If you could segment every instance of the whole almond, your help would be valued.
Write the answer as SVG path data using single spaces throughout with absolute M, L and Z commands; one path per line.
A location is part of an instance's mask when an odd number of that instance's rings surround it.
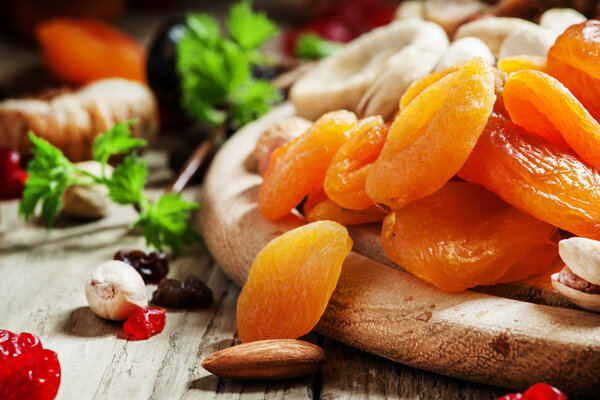
M 321 364 L 325 363 L 325 357 L 323 349 L 311 343 L 293 339 L 274 339 L 257 341 L 234 346 L 214 353 L 205 359 L 202 365 L 208 371 L 221 377 L 246 380 L 257 379 L 278 379 L 296 377 L 307 375 L 317 371 Z

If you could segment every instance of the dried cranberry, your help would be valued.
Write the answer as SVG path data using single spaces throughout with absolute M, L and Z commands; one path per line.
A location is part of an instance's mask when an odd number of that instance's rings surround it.
M 212 303 L 213 296 L 210 288 L 196 276 L 192 275 L 182 282 L 172 279 L 162 279 L 158 285 L 157 290 L 153 293 L 152 302 L 158 305 L 177 308 L 198 308 L 207 306 Z
M 139 309 L 133 312 L 128 318 L 124 324 L 123 328 L 125 333 L 132 336 L 136 339 L 147 339 L 156 334 L 162 332 L 165 326 L 166 320 L 166 309 L 155 307 L 148 307 L 150 308 Z
M 146 283 L 154 283 L 158 282 L 166 276 L 169 270 L 168 265 L 168 259 L 166 255 L 162 253 L 152 252 L 147 253 L 139 250 L 121 250 L 114 254 L 114 260 L 123 261 L 136 269 Z
M 51 400 L 55 398 L 60 385 L 61 375 L 60 365 L 56 353 L 50 350 L 43 349 L 40 340 L 34 335 L 27 333 L 22 333 L 18 335 L 8 331 L 0 330 L 0 398 L 4 400 Z
M 514 393 L 508 394 L 495 400 L 567 400 L 567 396 L 556 388 L 550 385 L 543 383 L 537 383 L 526 390 L 523 394 L 519 393 Z
M 13 149 L 2 147 L 0 150 L 0 199 L 11 199 L 20 197 L 27 179 L 27 173 L 20 167 L 20 156 L 19 152 Z
M 6 330 L 0 330 L 0 361 L 10 358 L 15 357 L 27 352 L 34 350 L 41 350 L 42 348 L 41 342 L 37 336 L 24 332 L 18 335 Z
M 567 400 L 567 396 L 556 388 L 548 384 L 542 383 L 537 383 L 526 390 L 523 394 L 523 399 L 528 400 Z

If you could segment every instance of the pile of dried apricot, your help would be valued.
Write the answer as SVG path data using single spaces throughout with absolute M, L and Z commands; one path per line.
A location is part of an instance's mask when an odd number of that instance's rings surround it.
M 518 280 L 547 270 L 556 260 L 559 228 L 579 236 L 600 239 L 600 110 L 597 100 L 600 96 L 600 21 L 589 21 L 569 28 L 557 39 L 547 58 L 522 56 L 500 59 L 497 70 L 478 57 L 425 77 L 411 85 L 400 100 L 399 111 L 391 122 L 378 117 L 356 118 L 351 112 L 339 111 L 323 115 L 304 135 L 274 151 L 259 196 L 259 209 L 264 217 L 274 220 L 281 218 L 303 203 L 307 221 L 333 220 L 345 225 L 382 221 L 381 244 L 388 257 L 402 267 L 445 291 L 459 291 L 479 285 L 487 285 Z M 243 293 L 243 309 L 238 314 L 246 340 L 273 335 L 255 333 L 265 327 L 254 318 L 245 317 L 249 303 L 261 304 L 266 293 L 257 289 L 256 272 L 251 272 L 251 278 Z M 260 287 L 297 292 L 302 285 L 279 280 L 279 272 L 267 278 L 261 274 Z M 277 244 L 287 249 L 275 258 L 287 256 L 307 240 L 297 235 Z M 306 331 L 307 324 L 293 332 L 296 337 Z M 319 309 L 325 292 L 319 292 Z M 325 254 L 321 248 L 314 257 Z M 263 266 L 260 274 L 270 273 Z

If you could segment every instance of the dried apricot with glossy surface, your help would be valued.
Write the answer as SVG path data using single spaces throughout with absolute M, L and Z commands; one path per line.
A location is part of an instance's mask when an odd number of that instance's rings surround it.
M 324 191 L 330 199 L 342 207 L 351 210 L 360 210 L 374 205 L 373 200 L 367 196 L 365 189 L 365 181 L 372 164 L 379 155 L 387 137 L 390 124 L 384 124 L 381 119 L 377 117 L 377 122 L 353 137 L 338 150 L 329 167 L 324 182 Z
M 511 122 L 497 117 L 491 117 L 485 130 L 468 160 L 458 174 L 463 179 L 480 184 L 501 197 L 507 202 L 539 219 L 583 237 L 600 239 L 600 175 L 597 170 L 585 164 L 569 151 L 548 142 L 538 136 L 530 134 Z
M 600 42 L 600 20 L 590 20 L 579 24 L 573 25 L 557 38 L 548 55 L 548 73 L 556 78 L 566 86 L 581 102 L 595 119 L 600 119 L 600 103 L 598 99 L 600 95 Z
M 350 138 L 352 128 L 356 125 L 356 116 L 350 112 L 342 110 L 325 114 L 320 118 L 303 134 L 284 147 L 278 149 L 272 154 L 270 163 L 265 173 L 264 178 L 259 190 L 258 207 L 261 214 L 267 219 L 274 220 L 281 218 L 287 214 L 299 204 L 307 194 L 316 192 L 322 187 L 324 178 L 329 165 L 337 150 Z
M 334 221 L 344 225 L 355 225 L 368 223 L 382 221 L 387 214 L 375 205 L 359 210 L 349 210 L 343 208 L 331 200 L 328 199 L 317 204 L 309 210 L 306 216 L 307 220 L 311 222 L 315 221 L 328 220 Z
M 504 93 L 504 101 L 512 121 L 529 131 L 543 137 L 554 144 L 572 148 L 584 161 L 599 169 L 600 165 L 600 124 L 592 117 L 578 100 L 557 79 L 538 71 L 524 70 L 511 75 L 505 84 Z
M 538 56 L 528 55 L 521 55 L 517 56 L 513 56 L 504 58 L 499 60 L 497 64 L 498 68 L 507 74 L 509 74 L 523 70 L 535 70 L 543 72 L 546 72 L 547 66 L 546 58 Z
M 273 240 L 259 252 L 254 262 L 238 299 L 237 314 L 238 335 L 242 343 L 266 339 L 295 339 L 311 331 L 319 320 L 327 305 L 339 278 L 343 261 L 351 249 L 352 243 L 347 230 L 340 224 L 330 221 L 318 221 L 289 231 Z
M 379 157 L 372 166 L 366 179 L 366 193 L 378 205 L 394 210 L 401 208 L 412 201 L 434 193 L 453 177 L 466 160 L 476 143 L 492 111 L 496 97 L 494 93 L 494 74 L 490 66 L 480 59 L 475 58 L 463 65 L 459 71 L 449 74 L 427 88 L 410 103 L 393 122 L 386 141 Z
M 41 46 L 44 63 L 53 75 L 68 82 L 83 84 L 99 79 L 117 77 L 145 82 L 145 67 L 146 53 L 143 47 L 131 37 L 103 22 L 98 20 L 72 20 L 59 18 L 42 23 L 37 27 L 36 34 L 37 39 Z
M 390 259 L 408 271 L 446 291 L 456 292 L 497 280 L 533 249 L 548 241 L 555 228 L 524 213 L 509 205 L 480 185 L 452 181 L 429 197 L 414 201 L 401 210 L 390 213 L 383 222 L 381 241 L 384 250 Z

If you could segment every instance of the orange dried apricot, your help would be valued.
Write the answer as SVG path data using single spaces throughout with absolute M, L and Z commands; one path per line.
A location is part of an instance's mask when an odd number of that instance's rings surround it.
M 351 249 L 352 243 L 347 230 L 340 224 L 330 221 L 318 221 L 289 231 L 271 241 L 258 254 L 250 270 L 248 278 L 239 295 L 237 306 L 238 335 L 242 343 L 266 339 L 297 338 L 310 332 L 320 319 L 338 282 L 343 261 Z
M 583 160 L 596 168 L 600 168 L 600 124 L 593 118 L 576 98 L 556 79 L 541 72 L 526 70 L 512 74 L 505 84 L 504 95 L 505 104 L 513 122 L 531 132 L 539 135 L 556 144 L 572 148 Z
M 547 242 L 534 248 L 522 259 L 507 270 L 498 280 L 486 284 L 491 285 L 511 282 L 524 279 L 531 276 L 539 274 L 545 271 L 549 271 L 554 264 L 559 255 L 558 252 L 558 242 L 561 238 L 557 229 L 555 233 Z
M 399 106 L 400 110 L 404 110 L 412 101 L 426 89 L 433 84 L 437 82 L 443 78 L 451 73 L 458 71 L 461 64 L 459 64 L 440 71 L 434 72 L 412 83 L 404 93 L 400 100 Z
M 523 70 L 535 70 L 543 72 L 546 72 L 547 66 L 546 58 L 538 56 L 528 55 L 521 55 L 517 56 L 506 57 L 500 60 L 497 63 L 498 68 L 505 73 L 509 74 Z
M 337 222 L 343 225 L 354 225 L 382 221 L 387 214 L 375 205 L 359 210 L 350 210 L 342 208 L 331 200 L 328 199 L 317 204 L 308 211 L 306 217 L 309 222 L 324 220 L 329 220 Z
M 120 77 L 145 82 L 145 66 L 146 54 L 144 49 L 139 43 L 129 36 L 101 21 L 89 19 L 83 20 L 72 20 L 59 18 L 42 23 L 36 28 L 36 37 L 41 47 L 44 63 L 51 73 L 59 79 L 72 83 L 83 84 L 99 79 L 115 77 Z
M 356 116 L 350 112 L 342 110 L 325 114 L 321 117 L 303 134 L 291 142 L 283 149 L 278 149 L 273 153 L 259 190 L 258 207 L 261 214 L 267 219 L 276 220 L 283 217 L 298 205 L 307 194 L 315 192 L 321 189 L 328 166 L 338 149 L 349 139 L 352 129 L 356 123 Z
M 381 241 L 384 250 L 390 259 L 408 271 L 445 291 L 456 292 L 498 280 L 515 264 L 528 255 L 531 250 L 547 242 L 556 228 L 524 213 L 509 205 L 481 186 L 465 182 L 452 181 L 431 196 L 414 201 L 401 210 L 390 213 L 383 222 Z
M 569 151 L 546 141 L 537 135 L 530 134 L 511 122 L 497 117 L 491 117 L 475 148 L 465 164 L 458 174 L 464 180 L 481 184 L 498 195 L 507 202 L 539 219 L 583 237 L 600 239 L 600 175 L 597 170 L 585 164 Z
M 365 181 L 372 164 L 378 157 L 385 142 L 391 124 L 383 124 L 381 118 L 371 119 L 372 124 L 366 125 L 362 131 L 353 137 L 340 148 L 334 157 L 328 169 L 324 182 L 324 190 L 329 198 L 342 207 L 351 210 L 360 210 L 374 205 L 373 200 L 367 196 L 365 189 Z
M 490 66 L 480 59 L 475 58 L 463 65 L 457 72 L 451 73 L 428 87 L 409 104 L 393 122 L 386 141 L 379 157 L 373 164 L 366 178 L 366 191 L 369 197 L 382 207 L 397 210 L 414 200 L 430 195 L 443 186 L 463 165 L 477 141 L 493 108 L 495 99 L 494 88 L 494 75 Z
M 598 99 L 600 95 L 600 50 L 600 20 L 590 20 L 585 22 L 571 26 L 562 33 L 557 39 L 548 54 L 548 72 L 564 84 L 581 102 L 596 120 L 600 120 L 600 103 Z

